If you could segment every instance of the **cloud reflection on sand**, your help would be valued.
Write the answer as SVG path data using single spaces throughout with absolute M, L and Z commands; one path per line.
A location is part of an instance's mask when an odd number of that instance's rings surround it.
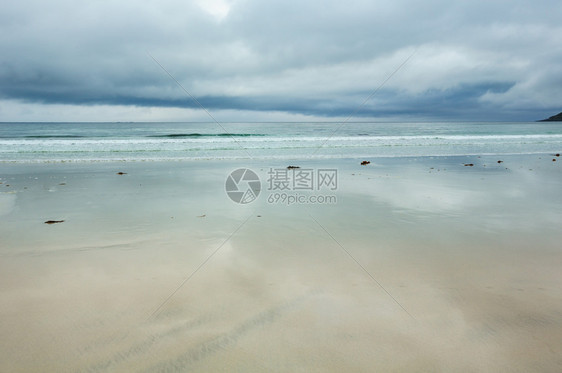
M 36 185 L 21 177 L 12 184 L 30 187 L 15 197 L 0 196 L 13 205 L 0 224 L 1 253 L 0 270 L 0 332 L 7 337 L 0 340 L 0 369 L 10 371 L 257 371 L 421 371 L 557 371 L 562 335 L 560 273 L 560 173 L 541 164 L 536 172 L 535 157 L 507 158 L 501 168 L 484 169 L 484 158 L 471 169 L 457 159 L 375 159 L 370 167 L 360 166 L 358 160 L 318 161 L 316 165 L 338 168 L 341 184 L 336 205 L 271 205 L 262 199 L 244 207 L 231 202 L 224 192 L 224 179 L 238 164 L 223 162 L 193 163 L 127 164 L 127 177 L 115 175 L 114 165 L 84 165 L 71 170 L 61 166 L 41 166 Z M 64 224 L 48 226 L 39 218 L 48 213 L 67 217 Z M 389 292 L 387 293 L 346 254 L 345 249 Z M 66 186 L 50 193 L 42 185 L 60 185 L 64 175 Z M 388 294 L 415 317 L 410 318 Z

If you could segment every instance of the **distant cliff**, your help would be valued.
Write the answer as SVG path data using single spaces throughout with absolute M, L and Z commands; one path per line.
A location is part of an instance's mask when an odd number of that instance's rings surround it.
M 550 117 L 547 119 L 540 120 L 541 122 L 546 121 L 562 121 L 562 112 L 558 114 Z

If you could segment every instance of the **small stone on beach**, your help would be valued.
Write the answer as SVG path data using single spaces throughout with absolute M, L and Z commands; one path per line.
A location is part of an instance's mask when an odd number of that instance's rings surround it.
M 64 222 L 64 220 L 49 220 L 44 222 L 46 224 L 55 224 Z

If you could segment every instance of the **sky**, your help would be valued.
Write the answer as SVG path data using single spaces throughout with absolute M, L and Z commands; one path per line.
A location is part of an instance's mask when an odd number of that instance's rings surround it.
M 548 117 L 562 111 L 562 2 L 558 0 L 510 1 L 372 0 L 174 0 L 142 1 L 0 0 L 0 121 L 211 121 L 209 114 L 219 121 L 336 121 L 340 120 L 457 121 L 531 121 Z

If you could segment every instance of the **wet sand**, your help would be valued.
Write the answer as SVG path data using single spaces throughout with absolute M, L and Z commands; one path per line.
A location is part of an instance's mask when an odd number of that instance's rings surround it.
M 166 371 L 337 371 L 556 372 L 562 370 L 562 259 L 560 223 L 562 219 L 562 162 L 553 162 L 550 154 L 522 156 L 495 156 L 370 159 L 371 164 L 362 167 L 359 160 L 290 161 L 305 168 L 338 168 L 337 203 L 292 205 L 267 203 L 267 169 L 287 167 L 287 162 L 202 162 L 0 165 L 0 371 L 138 371 L 143 372 Z M 223 188 L 228 173 L 239 167 L 250 167 L 261 177 L 263 188 L 258 200 L 243 206 L 230 201 Z M 65 222 L 45 225 L 48 220 Z

